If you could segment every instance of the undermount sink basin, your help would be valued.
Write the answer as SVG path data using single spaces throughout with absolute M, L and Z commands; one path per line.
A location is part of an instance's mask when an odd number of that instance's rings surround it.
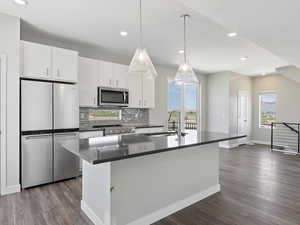
M 170 136 L 177 135 L 177 132 L 173 132 L 173 131 L 171 132 L 164 132 L 150 133 L 144 134 L 144 135 L 152 137 L 157 137 Z M 186 134 L 187 133 L 182 133 L 182 136 L 185 136 Z
M 174 132 L 159 132 L 155 133 L 147 133 L 144 135 L 153 137 L 168 136 L 175 135 L 178 133 Z

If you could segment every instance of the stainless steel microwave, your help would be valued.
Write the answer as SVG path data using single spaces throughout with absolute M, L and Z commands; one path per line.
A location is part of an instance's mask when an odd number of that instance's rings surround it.
M 127 107 L 129 103 L 129 93 L 128 89 L 112 88 L 102 87 L 98 87 L 98 106 L 120 106 Z

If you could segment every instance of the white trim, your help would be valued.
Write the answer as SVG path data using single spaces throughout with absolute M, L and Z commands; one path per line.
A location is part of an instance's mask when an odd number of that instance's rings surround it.
M 1 169 L 0 177 L 1 175 L 0 182 L 1 187 L 0 192 L 0 194 L 3 195 L 9 193 L 11 192 L 9 191 L 14 189 L 15 188 L 10 189 L 12 188 L 7 187 L 7 167 L 6 163 L 7 161 L 6 150 L 7 152 L 6 145 L 7 140 L 6 133 L 6 126 L 7 128 L 6 119 L 6 110 L 7 106 L 6 97 L 6 89 L 7 67 L 7 60 L 6 55 L 2 54 L 0 56 L 0 81 L 1 85 L 0 90 L 1 90 L 0 94 L 1 98 L 0 100 L 1 104 L 1 110 L 0 114 L 1 120 L 0 118 L 1 133 L 0 164 L 1 164 L 0 171 Z
M 256 140 L 252 140 L 250 141 L 256 144 L 266 145 L 270 146 L 270 142 L 262 141 Z
M 20 189 L 20 185 L 13 185 L 11 186 L 7 186 L 3 187 L 1 191 L 1 195 L 7 195 L 15 193 L 20 192 L 21 188 Z
M 126 225 L 149 225 L 162 219 L 178 211 L 187 207 L 208 197 L 218 192 L 220 192 L 221 189 L 219 184 L 216 185 L 211 187 L 203 191 L 186 198 L 173 204 L 167 206 L 139 219 L 129 223 L 129 224 Z M 111 225 L 109 224 L 104 224 L 102 220 L 92 211 L 84 201 L 81 201 L 81 209 L 95 225 Z
M 231 149 L 234 148 L 239 147 L 239 143 L 237 142 L 233 143 L 229 141 L 222 141 L 224 142 L 219 142 L 219 148 Z
M 81 200 L 81 209 L 90 220 L 96 225 L 106 225 L 94 212 L 85 202 L 86 201 Z

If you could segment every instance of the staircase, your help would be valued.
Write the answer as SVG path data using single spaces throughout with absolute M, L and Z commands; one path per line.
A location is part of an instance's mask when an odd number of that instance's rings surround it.
M 282 122 L 280 123 L 272 123 L 271 126 L 271 150 L 274 151 L 282 151 L 286 153 L 296 154 L 300 154 L 300 148 L 299 150 L 300 144 L 299 146 L 300 137 L 299 133 L 300 129 L 300 124 L 298 123 L 292 123 Z

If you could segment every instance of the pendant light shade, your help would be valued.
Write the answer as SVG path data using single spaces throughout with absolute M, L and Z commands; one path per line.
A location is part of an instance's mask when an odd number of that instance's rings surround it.
M 182 16 L 184 20 L 184 61 L 179 67 L 176 74 L 175 78 L 175 82 L 178 84 L 188 84 L 199 83 L 199 80 L 198 80 L 196 75 L 193 70 L 192 66 L 188 63 L 187 57 L 186 38 L 186 18 L 189 18 L 190 16 L 186 14 Z
M 140 31 L 140 35 L 139 48 L 137 48 L 129 66 L 129 72 L 132 73 L 142 73 L 147 75 L 147 77 L 151 77 L 154 78 L 158 75 L 156 70 L 146 49 L 142 47 L 142 0 L 139 0 L 139 13 L 140 25 L 139 29 Z

